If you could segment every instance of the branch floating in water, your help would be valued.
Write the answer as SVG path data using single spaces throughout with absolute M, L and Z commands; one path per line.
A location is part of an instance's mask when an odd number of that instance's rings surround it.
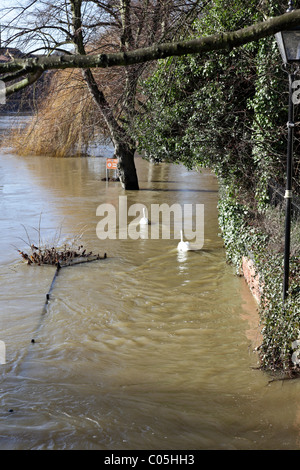
M 47 248 L 43 248 L 37 247 L 33 244 L 31 244 L 31 253 L 27 253 L 20 250 L 18 251 L 24 260 L 30 265 L 34 264 L 39 265 L 52 265 L 69 266 L 73 264 L 78 264 L 84 262 L 91 261 L 99 259 L 106 259 L 106 252 L 102 258 L 99 254 L 95 255 L 90 251 L 89 253 L 81 244 L 77 250 L 69 248 L 65 245 L 63 249 L 59 251 L 56 247 Z

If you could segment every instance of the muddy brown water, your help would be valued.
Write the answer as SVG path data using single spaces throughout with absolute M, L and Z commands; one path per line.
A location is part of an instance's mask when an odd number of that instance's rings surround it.
M 211 171 L 191 172 L 180 166 L 164 164 L 154 166 L 137 157 L 137 166 L 141 191 L 126 193 L 128 204 L 141 203 L 150 208 L 152 204 L 204 204 L 204 245 L 202 250 L 181 255 L 176 250 L 178 239 L 131 239 L 99 240 L 96 234 L 98 206 L 105 203 L 118 206 L 119 197 L 125 195 L 119 184 L 101 181 L 105 174 L 105 156 L 111 156 L 109 147 L 104 157 L 57 159 L 41 157 L 21 157 L 2 151 L 0 162 L 0 254 L 1 258 L 0 339 L 6 343 L 6 364 L 0 366 L 0 449 L 7 449 L 265 449 L 299 449 L 300 416 L 299 403 L 300 381 L 269 382 L 270 377 L 256 368 L 258 359 L 253 349 L 258 342 L 257 305 L 243 279 L 236 276 L 232 267 L 227 264 L 217 218 L 218 183 Z M 49 266 L 28 266 L 21 261 L 17 249 L 26 249 L 27 236 L 36 243 L 39 234 L 51 244 L 59 237 L 64 241 L 82 233 L 81 242 L 95 253 L 107 253 L 107 260 L 62 269 L 56 280 L 46 312 L 42 309 L 56 268 Z

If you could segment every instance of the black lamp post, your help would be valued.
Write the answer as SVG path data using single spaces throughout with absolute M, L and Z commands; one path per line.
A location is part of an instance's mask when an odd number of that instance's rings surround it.
M 293 97 L 293 92 L 295 77 L 295 71 L 298 67 L 300 63 L 300 26 L 293 29 L 280 32 L 275 35 L 277 42 L 284 64 L 288 69 L 289 81 L 289 100 L 288 121 L 287 125 L 288 129 L 287 160 L 286 181 L 286 189 L 285 194 L 286 204 L 285 227 L 285 239 L 284 262 L 283 298 L 284 302 L 288 294 L 289 282 L 290 241 L 291 221 L 292 184 L 293 149 L 294 127 L 294 107 L 295 101 Z M 293 11 L 293 2 L 289 0 L 289 6 L 287 13 Z

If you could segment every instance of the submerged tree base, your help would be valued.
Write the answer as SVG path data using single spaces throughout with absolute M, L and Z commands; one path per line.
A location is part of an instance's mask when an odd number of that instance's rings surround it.
M 105 177 L 100 180 L 102 181 L 109 181 L 107 182 L 111 181 L 114 182 L 118 182 L 120 181 L 119 177 Z

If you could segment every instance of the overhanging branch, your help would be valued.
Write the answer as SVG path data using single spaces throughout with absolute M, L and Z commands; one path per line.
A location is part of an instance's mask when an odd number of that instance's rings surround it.
M 80 68 L 84 69 L 100 67 L 101 68 L 121 66 L 125 66 L 163 59 L 172 56 L 181 56 L 189 54 L 199 54 L 212 51 L 223 50 L 229 50 L 274 34 L 279 31 L 289 29 L 300 25 L 300 8 L 291 12 L 284 14 L 236 31 L 216 34 L 192 40 L 158 44 L 148 47 L 126 52 L 91 55 L 79 55 L 81 54 L 58 56 L 44 56 L 32 58 L 20 59 L 16 59 L 10 62 L 0 64 L 0 73 L 11 73 L 23 70 L 27 72 L 35 73 L 38 69 L 43 71 L 57 69 Z
M 33 73 L 29 74 L 28 77 L 27 77 L 22 80 L 7 87 L 5 92 L 7 97 L 8 96 L 9 96 L 16 92 L 17 92 L 31 85 L 37 81 L 41 76 L 43 74 L 43 70 L 42 69 L 38 69 Z

